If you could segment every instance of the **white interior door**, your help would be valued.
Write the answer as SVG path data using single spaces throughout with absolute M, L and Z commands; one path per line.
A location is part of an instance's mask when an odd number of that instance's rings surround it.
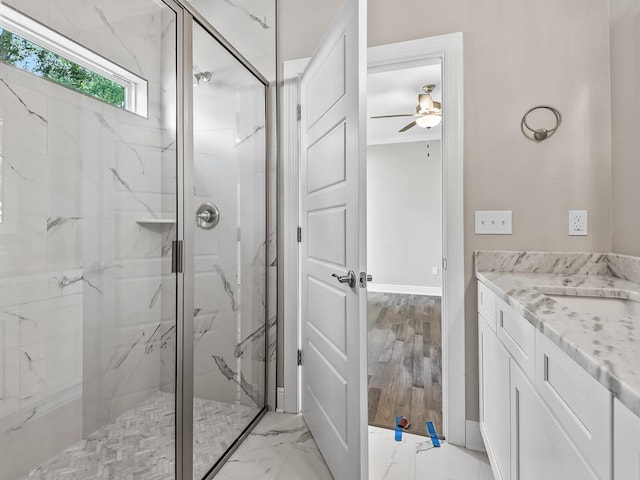
M 300 279 L 302 354 L 302 409 L 304 417 L 330 469 L 336 480 L 367 479 L 366 308 L 366 288 L 362 288 L 359 277 L 366 264 L 365 237 L 366 230 L 365 193 L 365 122 L 366 40 L 364 30 L 367 4 L 362 0 L 347 0 L 347 5 L 325 36 L 302 76 L 301 89 L 300 224 L 302 228 Z M 354 283 L 341 283 L 334 275 L 347 278 L 349 270 L 353 272 Z

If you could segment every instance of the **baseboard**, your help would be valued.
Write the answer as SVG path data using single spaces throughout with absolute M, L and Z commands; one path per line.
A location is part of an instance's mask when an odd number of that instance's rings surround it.
M 466 429 L 466 448 L 470 450 L 485 452 L 486 450 L 484 442 L 481 434 L 480 427 L 480 422 L 467 420 L 466 421 L 465 425 Z
M 276 396 L 276 413 L 284 413 L 285 396 L 284 391 L 284 387 L 277 387 Z
M 407 285 L 378 284 L 374 283 L 369 283 L 367 286 L 368 291 L 373 292 L 390 293 L 435 296 L 442 296 L 442 287 L 431 287 Z

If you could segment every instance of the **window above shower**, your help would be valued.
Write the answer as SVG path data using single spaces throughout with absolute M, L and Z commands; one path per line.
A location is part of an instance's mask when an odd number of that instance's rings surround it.
M 104 102 L 110 105 L 127 110 L 147 118 L 148 114 L 148 86 L 147 81 L 79 44 L 6 5 L 0 3 L 0 62 L 10 65 Z

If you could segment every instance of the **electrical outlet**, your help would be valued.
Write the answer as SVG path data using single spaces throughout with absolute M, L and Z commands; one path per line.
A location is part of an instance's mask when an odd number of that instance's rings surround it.
M 569 236 L 588 236 L 588 212 L 585 210 L 570 210 L 569 213 Z
M 436 266 L 432 268 L 432 275 L 438 275 L 438 267 Z

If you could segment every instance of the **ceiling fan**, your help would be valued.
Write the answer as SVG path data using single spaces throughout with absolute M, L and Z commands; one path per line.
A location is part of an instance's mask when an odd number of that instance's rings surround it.
M 440 102 L 433 101 L 431 94 L 437 86 L 430 84 L 422 86 L 423 93 L 418 94 L 418 103 L 416 106 L 416 113 L 388 115 L 375 116 L 371 119 L 401 117 L 417 117 L 403 128 L 398 132 L 404 132 L 417 125 L 417 126 L 428 129 L 434 127 L 440 123 L 442 118 L 442 106 Z

